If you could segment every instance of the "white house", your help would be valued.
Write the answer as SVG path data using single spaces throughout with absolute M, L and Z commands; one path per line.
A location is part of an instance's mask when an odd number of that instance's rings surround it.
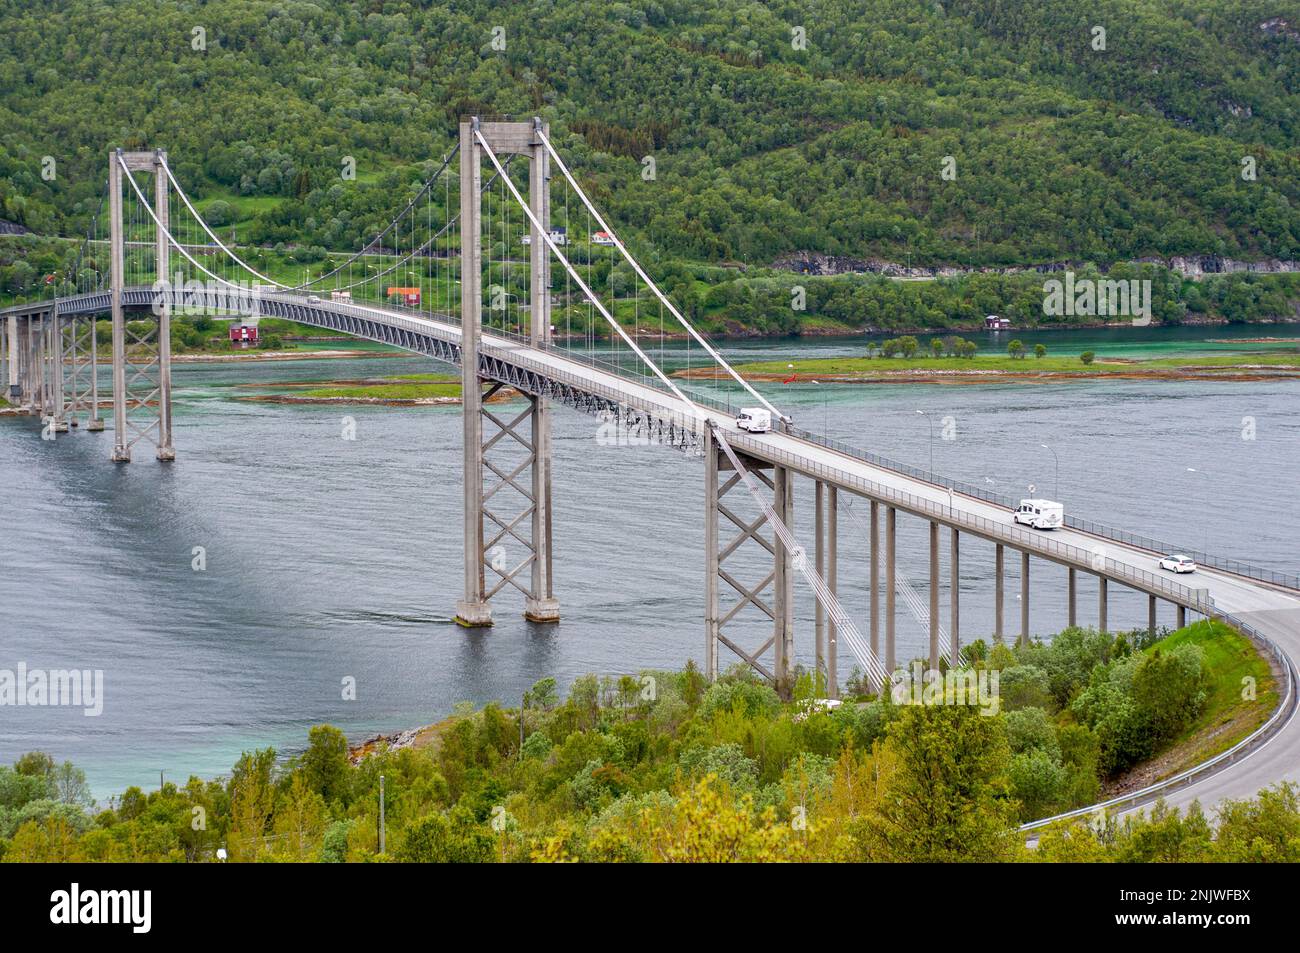
M 554 245 L 561 246 L 567 245 L 567 237 L 565 227 L 552 225 L 549 231 L 549 236 Z M 531 244 L 531 234 L 524 234 L 520 240 L 521 245 L 527 246 Z

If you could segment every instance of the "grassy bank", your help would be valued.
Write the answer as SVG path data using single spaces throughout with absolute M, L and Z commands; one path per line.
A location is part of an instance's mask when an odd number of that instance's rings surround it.
M 1106 376 L 1168 378 L 1258 376 L 1300 376 L 1300 350 L 1294 349 L 1262 350 L 1188 357 L 1171 357 L 1142 360 L 1098 358 L 1087 364 L 1078 356 L 1012 357 L 1006 354 L 978 354 L 970 358 L 920 356 L 911 358 L 893 357 L 820 358 L 757 362 L 738 365 L 736 370 L 750 380 L 785 380 L 794 374 L 798 380 L 821 380 L 840 383 L 923 376 L 960 378 L 1053 376 L 1089 378 Z M 717 373 L 713 368 L 676 372 L 680 377 L 708 377 Z
M 376 382 L 352 386 L 324 387 L 304 391 L 301 396 L 311 398 L 332 398 L 406 401 L 425 400 L 433 398 L 460 398 L 462 391 L 460 380 L 451 376 L 431 375 L 410 375 Z
M 1275 677 L 1268 661 L 1248 638 L 1218 621 L 1202 621 L 1174 633 L 1160 643 L 1161 651 L 1170 651 L 1185 645 L 1197 646 L 1203 654 L 1209 678 L 1204 709 L 1174 740 L 1169 748 L 1115 787 L 1116 791 L 1151 783 L 1190 768 L 1231 747 L 1265 722 L 1278 703 Z M 1155 647 L 1145 650 L 1148 655 L 1155 651 Z
M 460 380 L 458 376 L 439 374 L 410 374 L 397 376 L 318 382 L 284 382 L 267 385 L 243 385 L 255 389 L 275 389 L 282 392 L 240 398 L 244 400 L 279 403 L 389 403 L 403 405 L 459 402 L 462 393 Z

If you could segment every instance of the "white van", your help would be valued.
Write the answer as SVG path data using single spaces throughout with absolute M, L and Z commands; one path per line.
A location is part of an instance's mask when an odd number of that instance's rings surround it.
M 745 430 L 755 433 L 763 433 L 771 431 L 771 414 L 769 410 L 761 408 L 742 408 L 736 420 L 736 424 L 739 429 Z
M 1019 524 L 1029 525 L 1037 529 L 1049 530 L 1059 528 L 1063 523 L 1063 504 L 1054 501 L 1039 499 L 1023 499 L 1014 513 L 1014 521 Z

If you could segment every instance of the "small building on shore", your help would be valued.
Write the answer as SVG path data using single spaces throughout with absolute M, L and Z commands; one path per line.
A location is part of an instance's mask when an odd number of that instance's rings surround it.
M 421 302 L 421 289 L 417 287 L 403 287 L 389 286 L 386 293 L 389 299 L 398 299 L 400 303 L 408 307 L 419 307 Z
M 229 326 L 229 341 L 235 348 L 249 348 L 256 347 L 258 343 L 258 316 L 249 316 L 232 320 Z
M 1006 330 L 1011 328 L 1011 322 L 1009 318 L 1001 317 L 997 315 L 985 315 L 985 330 Z

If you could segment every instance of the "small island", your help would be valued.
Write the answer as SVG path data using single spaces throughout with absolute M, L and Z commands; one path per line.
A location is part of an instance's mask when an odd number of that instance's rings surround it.
M 971 341 L 947 343 L 935 339 L 930 350 L 921 351 L 914 340 L 906 342 L 901 350 L 890 340 L 880 347 L 869 346 L 864 356 L 765 361 L 736 365 L 736 369 L 746 380 L 771 382 L 870 383 L 993 383 L 1008 381 L 1041 382 L 1096 378 L 1131 379 L 1254 381 L 1300 377 L 1300 345 L 1278 340 L 1276 348 L 1218 352 L 1204 355 L 1151 358 L 1098 357 L 1092 350 L 1072 355 L 1051 355 L 1042 343 L 1029 348 L 1017 340 L 1009 343 L 1007 353 L 976 354 Z M 721 375 L 715 368 L 677 370 L 676 378 L 711 379 Z
M 435 374 L 409 374 L 396 376 L 328 381 L 304 381 L 269 384 L 246 384 L 241 387 L 261 389 L 272 388 L 282 392 L 240 396 L 239 400 L 287 404 L 327 404 L 407 406 L 459 405 L 463 399 L 459 376 Z M 519 395 L 511 388 L 503 388 L 487 400 L 492 403 L 512 399 Z

